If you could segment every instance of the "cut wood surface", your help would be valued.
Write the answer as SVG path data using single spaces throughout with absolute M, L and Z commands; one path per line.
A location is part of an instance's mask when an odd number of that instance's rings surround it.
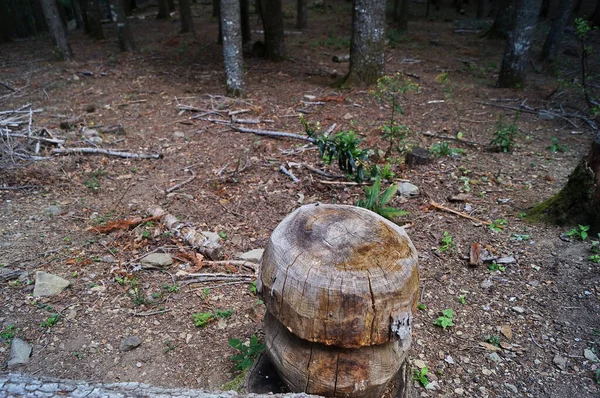
M 416 304 L 418 285 L 417 252 L 404 229 L 368 210 L 352 206 L 313 204 L 301 207 L 284 219 L 273 232 L 264 253 L 257 286 L 269 311 L 294 334 L 309 341 L 349 348 L 368 346 L 406 338 L 410 335 L 413 308 Z

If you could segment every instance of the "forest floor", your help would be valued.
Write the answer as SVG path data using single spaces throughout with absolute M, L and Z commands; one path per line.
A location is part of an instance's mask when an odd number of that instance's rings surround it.
M 302 133 L 298 112 L 325 130 L 335 123 L 335 131 L 354 130 L 364 139 L 362 147 L 388 149 L 380 129 L 389 119 L 390 105 L 378 102 L 369 88 L 337 91 L 330 86 L 349 66 L 330 62 L 333 55 L 347 53 L 350 29 L 350 2 L 333 2 L 330 10 L 310 9 L 308 31 L 285 36 L 289 59 L 277 64 L 253 57 L 246 60 L 247 97 L 240 100 L 225 98 L 221 48 L 215 43 L 217 27 L 208 5 L 195 5 L 197 38 L 179 34 L 179 21 L 157 21 L 151 15 L 155 8 L 144 10 L 150 17 L 131 21 L 139 53 L 119 54 L 112 25 L 104 25 L 107 40 L 95 43 L 76 30 L 71 35 L 76 62 L 56 62 L 45 39 L 21 41 L 0 45 L 0 80 L 17 89 L 16 93 L 0 86 L 0 110 L 9 111 L 31 103 L 34 127 L 47 129 L 71 147 L 92 145 L 81 129 L 122 124 L 124 134 L 102 134 L 97 147 L 163 155 L 160 159 L 135 160 L 95 155 L 67 155 L 10 169 L 4 156 L 0 177 L 0 260 L 3 268 L 27 272 L 21 279 L 1 282 L 0 360 L 9 358 L 11 331 L 34 347 L 29 363 L 17 370 L 31 374 L 94 381 L 140 381 L 163 386 L 217 389 L 235 377 L 228 340 L 259 335 L 264 308 L 247 283 L 183 283 L 184 272 L 253 274 L 232 265 L 211 265 L 189 256 L 191 249 L 156 221 L 103 235 L 92 229 L 107 222 L 147 216 L 147 208 L 157 205 L 197 229 L 219 233 L 223 259 L 234 259 L 237 253 L 265 247 L 271 232 L 286 215 L 301 205 L 318 202 L 352 204 L 364 196 L 363 187 L 329 180 L 293 163 L 304 163 L 338 174 L 337 165 L 324 166 L 316 149 L 302 141 L 243 134 L 210 119 L 228 121 L 230 111 L 245 111 L 234 117 L 262 121 L 245 127 Z M 531 72 L 528 86 L 520 90 L 494 89 L 505 43 L 477 35 L 490 22 L 476 23 L 468 16 L 433 12 L 432 18 L 411 21 L 409 35 L 393 35 L 386 49 L 386 75 L 400 73 L 421 88 L 403 98 L 401 124 L 411 129 L 404 143 L 428 149 L 445 142 L 462 153 L 436 157 L 431 164 L 407 169 L 399 152 L 388 156 L 396 179 L 417 185 L 420 194 L 407 198 L 397 195 L 390 204 L 410 213 L 400 219 L 419 252 L 421 292 L 410 358 L 415 369 L 428 366 L 430 389 L 415 384 L 420 396 L 521 397 L 599 397 L 598 364 L 590 353 L 600 348 L 600 265 L 589 261 L 591 243 L 563 235 L 575 225 L 561 227 L 528 223 L 522 218 L 531 206 L 559 191 L 594 136 L 581 120 L 550 117 L 537 111 L 583 106 L 569 82 L 578 79 L 578 57 L 563 54 L 551 71 Z M 46 271 L 72 282 L 61 294 L 45 298 L 32 297 L 35 271 Z M 518 125 L 515 149 L 505 154 L 488 150 L 501 113 L 505 123 Z M 151 251 L 171 253 L 176 263 L 161 270 L 139 269 L 140 257 Z M 469 250 L 475 241 L 508 264 L 468 266 Z M 505 227 L 496 231 L 482 223 L 431 207 L 432 201 L 484 221 L 497 221 Z M 193 314 L 220 310 L 224 317 L 196 328 Z M 454 325 L 445 330 L 433 324 L 443 309 L 454 310 Z M 142 345 L 130 351 L 119 350 L 122 339 L 138 335 Z M 538 54 L 548 24 L 542 24 L 533 52 Z M 72 129 L 61 129 L 61 120 L 82 116 Z M 295 31 L 292 7 L 287 7 L 286 29 Z M 300 179 L 297 184 L 278 170 L 282 164 Z M 571 33 L 565 49 L 577 54 L 578 45 Z M 192 170 L 196 177 L 168 194 L 165 190 L 190 178 Z M 47 322 L 57 311 L 61 316 L 53 326 Z M 514 111 L 503 107 L 523 108 L 516 121 Z M 40 155 L 54 146 L 43 144 Z M 182 110 L 183 104 L 201 111 Z

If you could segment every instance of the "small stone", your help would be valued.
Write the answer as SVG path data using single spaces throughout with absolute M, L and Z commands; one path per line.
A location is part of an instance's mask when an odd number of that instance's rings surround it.
M 522 314 L 526 311 L 525 310 L 523 307 L 517 306 L 515 306 L 511 308 L 514 312 L 516 312 L 520 314 Z
M 480 287 L 483 289 L 489 289 L 492 285 L 493 287 L 493 281 L 492 283 L 491 279 L 487 279 L 482 282 L 481 281 Z
M 201 232 L 210 242 L 218 244 L 220 242 L 221 238 L 217 233 L 210 231 L 203 231 Z
M 567 364 L 567 358 L 562 357 L 562 356 L 558 354 L 553 358 L 553 362 L 557 368 L 563 371 L 566 370 Z
M 97 130 L 85 127 L 84 127 L 82 131 L 82 136 L 86 138 L 100 137 L 99 136 L 99 134 Z
M 141 362 L 137 362 L 136 365 L 136 367 L 141 368 L 142 367 L 142 363 Z
M 510 256 L 506 257 L 498 258 L 496 261 L 497 264 L 511 264 L 516 263 L 516 259 L 512 256 Z
M 454 388 L 454 393 L 458 395 L 463 395 L 465 391 L 463 388 L 456 388 L 455 390 Z
M 143 268 L 163 268 L 169 266 L 173 264 L 173 259 L 171 255 L 167 253 L 151 253 L 143 257 L 140 261 Z
M 140 345 L 142 341 L 141 340 L 138 336 L 130 336 L 123 339 L 120 344 L 120 350 L 124 352 L 130 351 L 136 348 Z
M 93 286 L 90 290 L 93 292 L 102 292 L 106 291 L 106 286 L 102 285 L 96 285 L 98 286 Z
M 511 340 L 513 336 L 513 333 L 510 325 L 506 324 L 504 325 L 502 325 L 500 331 L 504 337 L 505 337 L 509 340 Z
M 451 357 L 453 356 L 448 355 L 444 360 L 446 363 L 451 364 L 455 364 L 455 362 L 453 358 Z
M 493 362 L 497 362 L 497 363 L 502 361 L 501 357 L 495 352 L 489 354 L 489 359 L 493 361 Z
M 235 254 L 235 257 L 241 260 L 258 263 L 260 260 L 264 252 L 264 249 L 254 249 L 243 253 L 239 253 Z
M 350 113 L 345 113 L 347 114 L 343 115 L 343 119 L 346 120 L 354 119 L 353 118 L 354 116 Z
M 18 367 L 18 366 L 27 364 L 29 362 L 29 358 L 31 354 L 32 348 L 28 343 L 23 340 L 19 338 L 13 338 L 11 345 L 10 357 L 7 363 L 8 368 L 11 369 Z
M 63 211 L 61 207 L 57 205 L 51 205 L 44 209 L 44 214 L 50 216 L 56 216 L 60 215 Z
M 86 139 L 88 140 L 88 141 L 95 144 L 101 144 L 105 141 L 100 137 L 91 137 Z
M 34 297 L 50 296 L 60 294 L 65 288 L 69 286 L 70 282 L 58 276 L 48 273 L 41 271 L 36 271 L 34 291 L 33 292 Z
M 508 383 L 504 383 L 504 386 L 508 389 L 512 391 L 512 392 L 516 394 L 518 393 L 518 389 L 515 385 Z
M 419 369 L 424 369 L 422 368 L 426 367 L 426 363 L 423 360 L 417 359 L 413 361 L 413 364 Z
M 425 388 L 425 389 L 429 390 L 434 391 L 439 389 L 439 384 L 437 380 L 435 380 L 430 382 L 429 382 Z
M 587 348 L 584 351 L 584 357 L 590 361 L 594 363 L 599 361 L 598 357 L 591 349 Z
M 185 133 L 184 133 L 180 131 L 177 131 L 173 133 L 173 137 L 176 138 L 185 138 Z
M 486 368 L 483 368 L 482 371 L 483 375 L 488 376 L 490 376 L 493 372 L 490 370 Z
M 70 309 L 66 316 L 66 319 L 71 321 L 75 319 L 77 315 L 77 310 L 75 309 Z
M 411 197 L 419 195 L 419 188 L 415 185 L 410 183 L 404 182 L 402 182 L 398 184 L 398 189 L 397 194 L 403 197 Z
M 106 255 L 101 258 L 101 260 L 102 262 L 107 263 L 113 263 L 117 262 L 116 258 L 114 256 L 110 255 Z
M 309 101 L 314 101 L 316 98 L 316 96 L 314 95 L 305 94 L 304 96 L 304 100 Z

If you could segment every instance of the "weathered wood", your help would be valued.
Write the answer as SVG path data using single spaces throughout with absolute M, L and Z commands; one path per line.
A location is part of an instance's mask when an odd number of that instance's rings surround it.
M 306 341 L 294 335 L 267 311 L 263 325 L 265 336 L 266 351 L 284 381 L 292 392 L 303 392 L 331 397 L 376 398 L 380 396 L 405 362 L 410 344 L 410 335 L 406 339 L 394 340 L 384 344 L 354 349 L 342 348 Z
M 406 153 L 405 158 L 405 162 L 409 167 L 413 167 L 419 165 L 423 165 L 431 163 L 433 160 L 433 158 L 429 152 L 423 148 L 417 147 Z
M 314 204 L 301 207 L 284 219 L 273 232 L 262 259 L 257 287 L 269 312 L 295 335 L 309 341 L 349 348 L 375 345 L 409 338 L 412 325 L 412 312 L 416 306 L 418 286 L 417 252 L 403 228 L 368 210 L 352 206 Z

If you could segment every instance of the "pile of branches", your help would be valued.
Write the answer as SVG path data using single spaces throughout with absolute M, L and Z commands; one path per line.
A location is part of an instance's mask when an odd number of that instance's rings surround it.
M 14 110 L 0 111 L 0 169 L 5 169 L 14 168 L 28 164 L 33 161 L 47 158 L 40 155 L 45 146 L 50 145 L 62 145 L 64 141 L 56 138 L 45 128 L 37 128 L 33 126 L 33 115 L 42 111 L 39 109 L 32 109 L 30 103 L 20 108 Z

